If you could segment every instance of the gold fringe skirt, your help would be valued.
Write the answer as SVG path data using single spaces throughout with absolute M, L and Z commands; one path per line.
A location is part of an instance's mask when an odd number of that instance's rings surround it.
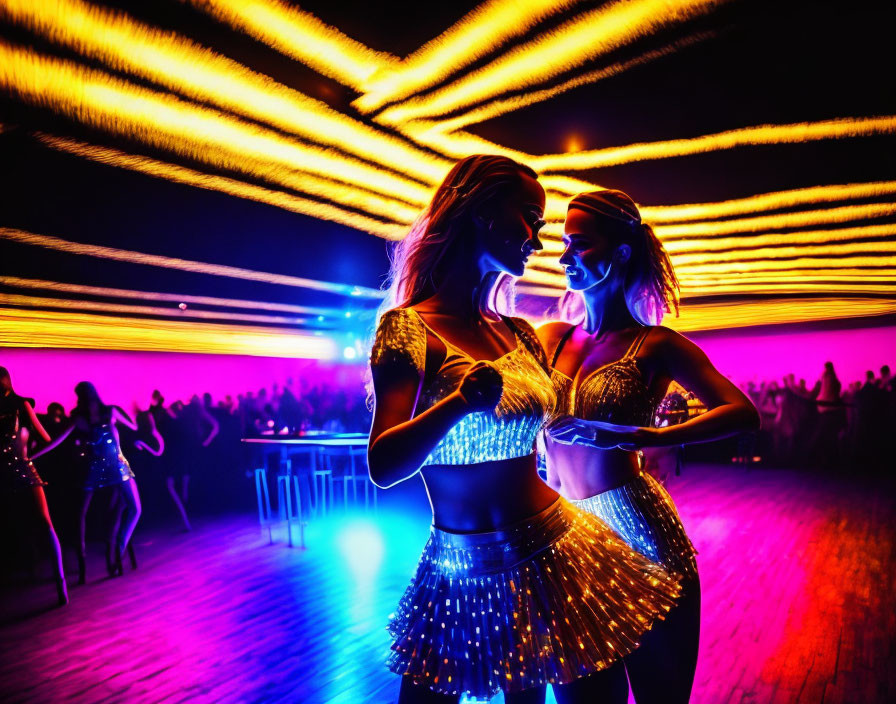
M 573 501 L 578 508 L 598 517 L 616 531 L 627 544 L 651 560 L 662 565 L 667 569 L 689 578 L 697 577 L 696 551 L 685 531 L 673 501 L 667 490 L 651 474 L 642 472 L 640 476 L 617 488 L 606 491 L 586 499 Z
M 522 522 L 496 532 L 464 534 L 450 533 L 433 527 L 415 574 L 388 626 L 394 639 L 389 669 L 439 693 L 487 698 L 500 691 L 515 692 L 548 683 L 563 684 L 606 668 L 638 647 L 640 637 L 673 606 L 680 590 L 678 575 L 671 575 L 630 548 L 603 522 L 562 498 L 543 511 Z

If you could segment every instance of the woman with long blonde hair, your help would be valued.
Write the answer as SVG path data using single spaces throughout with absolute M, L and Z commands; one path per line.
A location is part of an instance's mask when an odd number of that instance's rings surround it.
M 546 195 L 532 169 L 502 156 L 476 155 L 459 161 L 436 191 L 430 205 L 395 253 L 387 299 L 370 356 L 374 412 L 368 451 L 370 477 L 384 489 L 421 474 L 430 499 L 434 524 L 416 572 L 389 625 L 393 640 L 390 669 L 403 676 L 399 702 L 457 702 L 462 694 L 484 699 L 503 690 L 507 703 L 542 702 L 547 684 L 553 684 L 558 702 L 625 701 L 624 674 L 618 659 L 632 651 L 651 624 L 671 607 L 678 593 L 677 578 L 631 550 L 598 519 L 577 510 L 537 478 L 534 439 L 556 403 L 545 355 L 530 325 L 509 315 L 506 279 L 522 275 L 529 255 L 538 248 Z

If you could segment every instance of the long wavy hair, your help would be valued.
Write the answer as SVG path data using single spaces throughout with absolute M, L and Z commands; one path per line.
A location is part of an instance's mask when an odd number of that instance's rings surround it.
M 75 391 L 77 402 L 75 407 L 72 412 L 72 415 L 78 415 L 89 420 L 90 416 L 90 402 L 96 402 L 100 418 L 105 420 L 107 416 L 111 414 L 111 407 L 106 405 L 101 399 L 95 386 L 91 382 L 85 381 L 81 381 L 75 387 Z
M 472 155 L 461 160 L 454 166 L 437 189 L 430 203 L 417 219 L 406 237 L 393 248 L 390 258 L 390 269 L 385 286 L 387 293 L 379 313 L 395 307 L 412 306 L 434 295 L 445 279 L 453 259 L 458 251 L 473 244 L 473 215 L 482 205 L 520 185 L 524 176 L 538 178 L 534 170 L 505 156 L 493 155 Z M 492 317 L 498 312 L 511 312 L 500 308 L 513 305 L 508 296 L 510 277 L 496 273 L 488 277 L 481 286 L 480 309 L 483 314 Z
M 631 247 L 631 255 L 627 263 L 623 283 L 624 298 L 629 311 L 638 322 L 644 325 L 659 325 L 665 314 L 674 311 L 677 317 L 679 308 L 679 283 L 667 252 L 649 224 L 642 222 L 639 208 L 628 195 L 619 190 L 603 190 L 579 194 L 572 199 L 568 208 L 582 210 L 599 219 L 601 234 L 606 235 L 617 246 L 624 243 Z M 560 299 L 559 308 L 561 317 L 569 322 L 582 322 L 585 314 L 584 298 L 580 292 L 567 290 Z
M 429 204 L 415 221 L 406 237 L 395 245 L 390 253 L 390 267 L 384 286 L 386 294 L 378 310 L 371 335 L 371 341 L 382 314 L 394 308 L 412 306 L 434 295 L 445 280 L 453 260 L 459 251 L 474 244 L 474 225 L 472 219 L 480 207 L 521 184 L 524 176 L 537 179 L 537 173 L 530 167 L 501 155 L 471 155 L 457 162 L 436 190 Z M 478 303 L 480 314 L 489 319 L 513 313 L 513 277 L 501 272 L 490 272 L 480 284 Z M 372 383 L 369 368 L 366 377 L 369 406 L 372 401 Z

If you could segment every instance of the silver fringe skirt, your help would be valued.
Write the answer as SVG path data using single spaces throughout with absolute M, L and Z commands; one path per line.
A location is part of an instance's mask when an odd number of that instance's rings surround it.
M 389 630 L 394 639 L 389 669 L 439 693 L 487 698 L 500 691 L 515 692 L 548 683 L 563 684 L 606 668 L 638 647 L 640 637 L 673 606 L 680 590 L 678 575 L 671 575 L 629 547 L 601 521 L 561 499 L 543 511 L 522 522 L 496 532 L 464 534 L 450 533 L 433 527 L 415 575 L 390 620 Z
M 596 516 L 613 528 L 627 544 L 651 560 L 662 565 L 667 569 L 689 578 L 697 576 L 696 551 L 685 531 L 673 501 L 666 489 L 650 474 L 642 472 L 640 476 L 617 488 L 606 491 L 586 499 L 572 501 L 578 508 Z

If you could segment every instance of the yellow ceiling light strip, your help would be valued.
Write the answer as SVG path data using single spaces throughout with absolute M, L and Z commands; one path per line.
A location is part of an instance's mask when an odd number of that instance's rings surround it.
M 759 284 L 798 283 L 816 286 L 819 293 L 837 290 L 836 283 L 860 283 L 888 284 L 896 281 L 896 265 L 893 257 L 882 256 L 873 258 L 874 266 L 858 264 L 851 259 L 842 266 L 833 266 L 830 259 L 816 260 L 807 264 L 804 260 L 791 260 L 782 267 L 741 267 L 735 266 L 679 271 L 678 276 L 684 293 L 693 293 L 699 290 L 700 295 L 713 295 L 717 284 L 734 286 L 740 283 Z M 520 283 L 566 289 L 566 279 L 559 266 L 540 266 L 536 264 L 528 267 Z
M 766 125 L 742 128 L 693 138 L 635 144 L 583 152 L 532 157 L 528 163 L 539 172 L 593 169 L 647 160 L 672 158 L 745 146 L 810 142 L 820 140 L 872 136 L 896 133 L 896 116 L 863 118 L 842 118 L 824 121 L 779 125 Z
M 397 58 L 387 53 L 375 51 L 347 36 L 338 29 L 324 23 L 313 15 L 298 8 L 276 0 L 250 1 L 242 0 L 188 0 L 192 5 L 287 56 L 309 66 L 321 74 L 334 79 L 359 91 L 379 71 L 390 68 L 397 62 Z
M 700 33 L 676 41 L 659 49 L 649 51 L 635 58 L 613 64 L 569 79 L 558 85 L 539 90 L 534 90 L 489 102 L 456 116 L 438 121 L 416 120 L 409 125 L 420 142 L 424 144 L 438 143 L 449 146 L 452 152 L 456 152 L 464 137 L 435 139 L 436 133 L 440 136 L 457 131 L 466 126 L 479 123 L 544 101 L 578 87 L 616 76 L 632 68 L 641 66 L 714 36 L 714 33 Z
M 766 211 L 791 208 L 802 205 L 847 200 L 873 198 L 896 194 L 896 181 L 876 182 L 818 186 L 761 194 L 745 198 L 713 203 L 687 204 L 668 206 L 644 206 L 640 208 L 642 219 L 652 223 L 663 223 L 720 218 Z
M 139 314 L 178 319 L 218 320 L 248 322 L 258 324 L 305 325 L 310 319 L 293 317 L 271 315 L 198 310 L 188 308 L 182 311 L 176 307 L 165 307 L 142 305 L 110 303 L 104 302 L 10 294 L 0 292 L 0 304 L 7 306 L 38 308 L 59 308 L 80 311 L 90 311 L 112 313 Z
M 688 240 L 672 240 L 664 242 L 664 246 L 671 255 L 676 255 L 686 253 L 715 252 L 723 250 L 748 250 L 760 247 L 812 245 L 823 243 L 832 243 L 862 239 L 876 239 L 896 236 L 896 223 L 888 224 L 832 229 L 762 234 L 751 234 L 739 237 L 710 237 Z
M 896 240 L 879 240 L 870 242 L 828 243 L 817 245 L 806 245 L 791 247 L 754 248 L 754 249 L 717 252 L 710 257 L 712 262 L 733 262 L 754 260 L 822 256 L 835 258 L 873 252 L 896 253 Z M 704 253 L 678 254 L 672 257 L 673 265 L 684 272 L 687 265 L 705 263 L 710 258 Z
M 227 277 L 293 287 L 323 291 L 343 295 L 363 296 L 370 298 L 381 298 L 384 294 L 380 290 L 357 286 L 327 282 L 293 276 L 264 272 L 242 268 L 183 259 L 70 241 L 51 236 L 36 234 L 17 229 L 0 227 L 0 239 L 80 255 L 202 274 Z
M 836 285 L 829 281 L 807 283 L 802 281 L 775 283 L 765 281 L 754 283 L 741 281 L 740 277 L 721 279 L 716 283 L 701 285 L 682 285 L 681 291 L 685 306 L 692 305 L 685 299 L 697 297 L 708 297 L 724 295 L 813 294 L 836 294 L 840 295 L 853 294 L 876 295 L 896 294 L 896 279 L 892 275 L 883 283 L 851 283 L 835 282 Z M 555 285 L 525 283 L 519 283 L 518 288 L 526 294 L 547 297 L 557 297 L 567 289 L 562 281 Z
M 878 267 L 872 269 L 866 268 L 849 268 L 832 266 L 803 269 L 799 268 L 791 269 L 781 272 L 775 272 L 771 275 L 761 272 L 750 272 L 742 273 L 733 278 L 728 274 L 708 273 L 686 274 L 680 277 L 681 282 L 696 285 L 706 285 L 714 283 L 732 283 L 741 282 L 754 283 L 795 282 L 810 283 L 821 286 L 830 284 L 851 282 L 888 283 L 896 282 L 896 268 Z
M 778 298 L 739 302 L 715 302 L 686 304 L 681 307 L 678 317 L 671 315 L 664 316 L 663 324 L 681 332 L 690 332 L 767 325 L 787 324 L 848 318 L 883 316 L 896 314 L 896 298 L 844 297 L 802 298 Z M 521 285 L 520 289 L 525 293 L 550 297 L 550 290 L 540 286 Z
M 813 299 L 767 299 L 758 301 L 706 303 L 682 306 L 679 317 L 669 315 L 664 318 L 663 324 L 682 332 L 803 322 L 889 315 L 896 313 L 896 300 L 890 299 L 837 297 Z
M 890 216 L 896 213 L 896 202 L 854 205 L 800 212 L 777 214 L 733 220 L 703 222 L 669 225 L 658 225 L 653 229 L 664 242 L 674 238 L 693 236 L 705 236 L 781 229 L 864 220 Z
M 96 128 L 143 142 L 221 167 L 246 170 L 252 168 L 246 161 L 286 172 L 302 171 L 343 182 L 343 194 L 335 193 L 331 199 L 338 202 L 357 186 L 417 205 L 427 202 L 430 195 L 429 187 L 354 159 L 336 154 L 332 151 L 287 139 L 275 132 L 178 99 L 171 95 L 155 92 L 73 63 L 40 55 L 31 50 L 0 43 L 0 85 L 28 103 L 48 108 Z M 261 176 L 271 176 L 260 168 Z
M 0 0 L 0 15 L 25 26 L 37 33 L 119 70 L 130 72 L 176 91 L 192 99 L 202 101 L 274 126 L 313 142 L 324 143 L 355 154 L 368 161 L 381 164 L 401 164 L 403 172 L 428 183 L 436 183 L 451 166 L 449 162 L 408 146 L 404 141 L 345 116 L 322 103 L 173 33 L 163 31 L 135 21 L 126 15 L 101 9 L 76 0 L 58 0 L 52 3 L 36 3 L 31 0 Z
M 327 337 L 276 328 L 257 327 L 98 315 L 65 311 L 20 310 L 0 307 L 0 346 L 11 347 L 89 349 L 244 355 L 285 358 L 334 359 L 337 354 L 336 343 Z
M 142 173 L 155 177 L 200 188 L 222 192 L 230 195 L 271 205 L 286 210 L 341 224 L 391 240 L 402 239 L 407 232 L 407 225 L 384 222 L 328 204 L 229 178 L 205 173 L 142 156 L 129 154 L 110 148 L 86 144 L 79 141 L 37 133 L 36 137 L 47 146 L 101 163 Z
M 353 103 L 361 112 L 370 112 L 387 103 L 402 99 L 438 84 L 457 71 L 489 54 L 510 39 L 522 35 L 551 15 L 563 12 L 582 0 L 492 0 L 474 9 L 453 26 L 390 69 L 384 69 L 364 85 L 364 94 Z
M 440 116 L 488 100 L 505 91 L 518 90 L 544 82 L 611 51 L 658 31 L 707 13 L 726 0 L 622 0 L 577 16 L 546 35 L 511 50 L 482 68 L 466 73 L 464 77 L 426 96 L 414 98 L 383 111 L 377 118 L 380 122 L 398 126 L 415 119 Z
M 262 301 L 181 294 L 177 294 L 75 284 L 39 279 L 32 279 L 9 276 L 0 276 L 0 285 L 18 288 L 33 289 L 102 297 L 131 299 L 147 301 L 180 303 L 257 310 L 265 310 L 306 315 L 343 316 L 344 309 L 318 307 Z
M 711 274 L 719 274 L 726 273 L 739 275 L 750 272 L 772 272 L 787 271 L 791 269 L 805 269 L 830 267 L 833 260 L 829 258 L 819 257 L 799 257 L 785 260 L 740 261 L 730 262 L 716 262 L 704 264 L 691 264 L 676 266 L 676 272 L 682 275 L 702 273 Z M 896 256 L 883 255 L 875 256 L 847 255 L 836 259 L 844 268 L 881 267 L 896 267 Z

